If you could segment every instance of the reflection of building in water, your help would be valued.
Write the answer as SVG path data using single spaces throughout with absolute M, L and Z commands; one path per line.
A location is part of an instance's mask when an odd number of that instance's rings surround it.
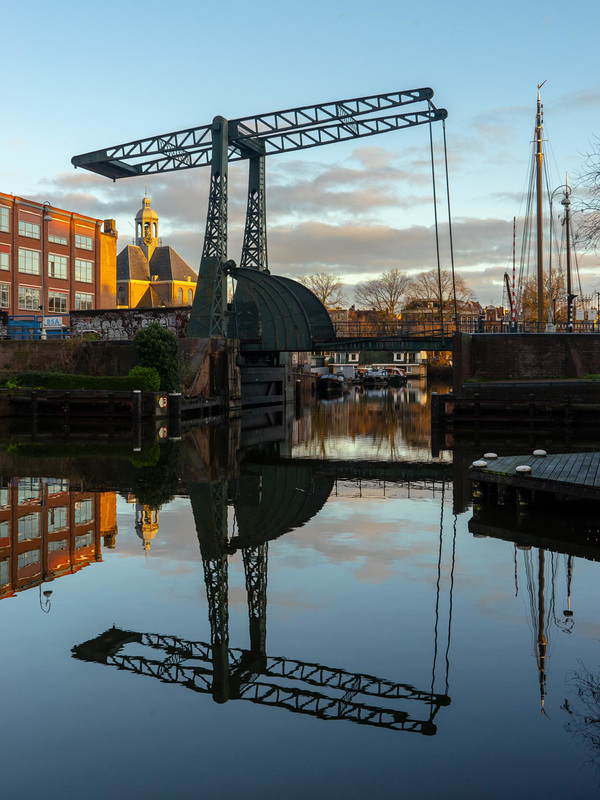
M 135 530 L 138 537 L 142 540 L 144 552 L 150 551 L 151 542 L 155 537 L 159 529 L 158 513 L 158 509 L 140 503 L 134 493 L 128 493 L 121 495 L 129 505 L 135 504 Z
M 136 513 L 135 528 L 137 536 L 143 541 L 143 548 L 146 552 L 150 550 L 151 542 L 155 537 L 158 531 L 159 526 L 158 521 L 158 509 L 136 502 Z
M 73 573 L 92 562 L 101 560 L 101 537 L 105 537 L 106 546 L 113 546 L 117 532 L 116 519 L 116 496 L 114 492 L 102 493 L 71 491 L 67 479 L 32 477 L 0 480 L 0 598 L 6 597 L 66 574 Z

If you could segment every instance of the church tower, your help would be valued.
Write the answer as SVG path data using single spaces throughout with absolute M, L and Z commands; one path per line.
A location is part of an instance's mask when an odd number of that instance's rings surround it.
M 155 211 L 151 208 L 150 201 L 146 192 L 143 200 L 142 207 L 135 216 L 135 231 L 136 233 L 135 244 L 142 249 L 149 262 L 155 250 L 159 246 L 158 229 L 158 216 Z

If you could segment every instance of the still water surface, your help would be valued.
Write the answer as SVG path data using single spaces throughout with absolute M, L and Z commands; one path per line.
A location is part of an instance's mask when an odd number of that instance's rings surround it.
M 513 544 L 510 513 L 502 523 L 486 520 L 488 534 L 497 523 L 499 538 L 478 536 L 464 469 L 476 452 L 431 447 L 427 393 L 419 388 L 353 394 L 305 410 L 299 419 L 260 418 L 188 431 L 182 439 L 133 453 L 130 448 L 12 443 L 0 452 L 0 609 L 2 697 L 1 785 L 3 798 L 366 798 L 584 798 L 598 792 L 600 752 L 583 717 L 599 713 L 583 704 L 600 682 L 599 564 L 587 558 Z

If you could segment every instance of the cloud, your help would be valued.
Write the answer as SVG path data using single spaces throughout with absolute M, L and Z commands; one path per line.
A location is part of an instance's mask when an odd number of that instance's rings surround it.
M 283 156 L 268 160 L 267 197 L 269 265 L 273 272 L 296 277 L 309 273 L 329 271 L 340 275 L 348 287 L 395 267 L 412 274 L 437 267 L 435 228 L 433 224 L 417 224 L 420 217 L 431 220 L 431 179 L 427 148 L 411 145 L 397 152 L 376 146 L 349 147 L 341 160 L 327 163 Z M 130 242 L 134 234 L 133 222 L 146 190 L 159 217 L 159 235 L 196 270 L 199 266 L 205 227 L 210 173 L 208 169 L 195 169 L 112 182 L 84 170 L 74 170 L 41 180 L 39 194 L 33 198 L 98 218 L 115 218 L 120 235 L 119 250 Z M 493 216 L 482 217 L 461 215 L 453 218 L 453 243 L 455 264 L 482 303 L 501 302 L 504 271 L 510 267 L 512 252 L 512 220 Z M 507 107 L 474 119 L 472 132 L 453 141 L 453 164 L 472 158 L 474 149 L 495 148 L 496 158 L 509 140 L 516 119 L 532 111 L 523 107 Z M 229 256 L 239 262 L 246 209 L 247 164 L 235 162 L 229 166 Z M 441 268 L 450 268 L 450 241 L 443 200 L 439 199 L 440 222 L 439 239 Z M 497 191 L 486 198 L 497 204 L 516 206 L 520 198 L 518 192 Z M 588 261 L 582 274 L 591 274 L 594 266 Z

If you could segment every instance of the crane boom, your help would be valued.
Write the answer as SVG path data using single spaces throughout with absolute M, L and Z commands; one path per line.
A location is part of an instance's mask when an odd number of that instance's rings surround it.
M 447 112 L 443 109 L 436 109 L 431 102 L 433 91 L 430 87 L 296 108 L 228 121 L 228 145 L 230 161 L 242 160 L 258 155 L 293 151 L 349 139 L 373 135 L 446 118 Z M 71 160 L 74 167 L 81 167 L 114 180 L 128 177 L 201 167 L 210 165 L 212 148 L 211 134 L 212 124 L 146 138 L 75 156 Z M 387 115 L 357 120 L 360 116 L 412 104 L 426 101 L 427 109 L 410 114 Z
M 266 212 L 265 155 L 292 152 L 341 141 L 365 137 L 442 120 L 447 117 L 447 110 L 436 108 L 432 102 L 433 89 L 426 87 L 310 105 L 230 120 L 217 116 L 210 124 L 137 140 L 109 148 L 73 156 L 72 164 L 116 181 L 117 179 L 211 166 L 208 212 L 198 281 L 187 334 L 192 337 L 227 336 L 226 303 L 227 221 L 229 161 L 249 160 L 248 202 L 240 267 L 268 272 Z M 402 113 L 388 113 L 395 109 L 420 103 L 424 106 Z

